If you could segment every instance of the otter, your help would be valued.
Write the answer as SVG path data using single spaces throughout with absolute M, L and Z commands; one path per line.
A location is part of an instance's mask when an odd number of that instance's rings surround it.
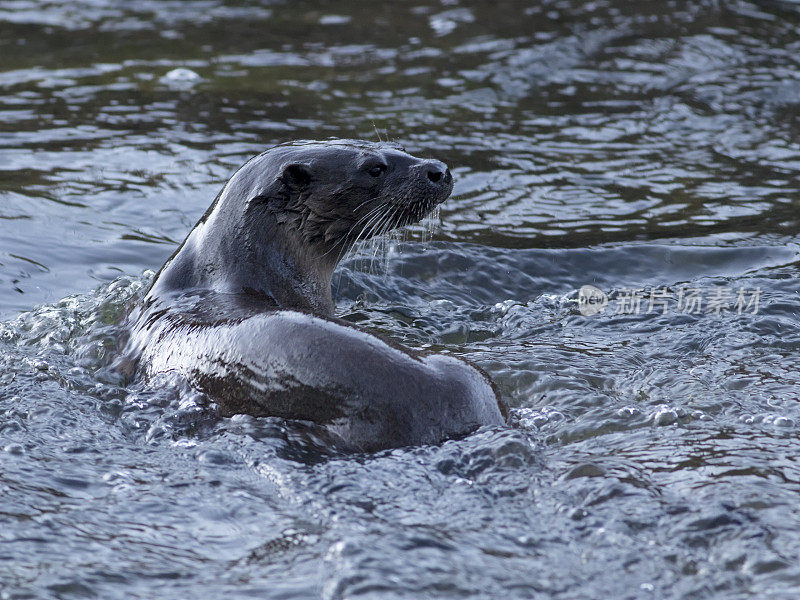
M 452 356 L 414 352 L 334 317 L 330 278 L 340 259 L 356 242 L 420 220 L 452 193 L 454 179 L 444 162 L 416 158 L 395 145 L 354 140 L 298 141 L 275 146 L 249 160 L 230 178 L 205 214 L 157 274 L 145 297 L 129 317 L 132 332 L 125 355 L 146 380 L 159 374 L 176 373 L 213 400 L 224 417 L 239 413 L 315 422 L 332 433 L 349 448 L 365 451 L 435 443 L 469 434 L 481 426 L 504 424 L 505 410 L 491 378 L 478 368 Z

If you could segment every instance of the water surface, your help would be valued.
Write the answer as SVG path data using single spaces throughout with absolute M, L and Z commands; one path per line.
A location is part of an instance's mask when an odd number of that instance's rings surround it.
M 142 2 L 0 0 L 0 509 L 0 595 L 4 598 L 462 598 L 795 598 L 800 587 L 800 402 L 800 7 L 790 0 L 673 2 L 623 1 L 312 3 L 147 0 Z M 420 226 L 376 256 L 370 248 L 344 262 L 334 280 L 338 315 L 410 346 L 462 355 L 489 371 L 512 408 L 512 424 L 444 444 L 355 456 L 332 453 L 314 429 L 274 419 L 217 418 L 188 389 L 126 385 L 103 369 L 125 339 L 117 323 L 239 164 L 272 143 L 330 136 L 396 140 L 415 154 L 445 159 L 457 177 L 454 195 L 443 207 L 433 241 Z M 610 298 L 604 313 L 581 315 L 578 290 L 589 283 Z M 695 287 L 705 302 L 697 312 L 679 309 L 676 296 Z M 639 313 L 619 311 L 633 290 L 643 290 Z M 760 303 L 740 312 L 734 304 L 740 290 Z M 665 311 L 648 296 L 655 289 L 672 297 Z

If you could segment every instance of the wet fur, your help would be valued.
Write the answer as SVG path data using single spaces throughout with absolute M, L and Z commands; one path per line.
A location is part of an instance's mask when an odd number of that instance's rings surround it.
M 159 271 L 145 299 L 130 315 L 132 335 L 126 354 L 142 378 L 168 373 L 176 373 L 213 398 L 225 415 L 240 413 L 312 421 L 323 425 L 353 449 L 367 450 L 434 442 L 467 434 L 480 426 L 504 423 L 499 397 L 488 376 L 474 367 L 453 357 L 415 353 L 333 318 L 330 282 L 333 270 L 344 253 L 356 242 L 421 219 L 450 195 L 453 180 L 443 163 L 416 158 L 391 145 L 356 141 L 299 142 L 272 148 L 252 159 L 236 172 L 178 250 Z

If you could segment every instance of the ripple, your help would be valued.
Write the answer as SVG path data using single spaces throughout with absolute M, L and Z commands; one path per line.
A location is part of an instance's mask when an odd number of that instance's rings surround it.
M 658 3 L 589 2 L 485 3 L 457 0 L 438 5 L 337 3 L 335 13 L 305 4 L 244 4 L 215 0 L 118 2 L 13 0 L 0 5 L 0 450 L 0 559 L 0 595 L 130 597 L 366 597 L 791 597 L 796 596 L 799 470 L 796 466 L 800 345 L 797 194 L 799 166 L 797 6 L 789 1 Z M 422 227 L 346 259 L 335 280 L 340 317 L 416 349 L 450 352 L 487 369 L 511 407 L 511 423 L 443 444 L 367 455 L 346 454 L 312 425 L 249 417 L 219 418 L 209 400 L 171 380 L 146 388 L 105 369 L 125 340 L 118 321 L 207 206 L 236 167 L 267 144 L 328 136 L 392 139 L 451 165 L 457 185 L 433 233 Z M 757 314 L 660 313 L 580 315 L 577 290 L 588 283 L 617 300 L 626 288 L 761 288 L 762 300 Z M 198 77 L 175 83 L 175 71 L 189 70 Z

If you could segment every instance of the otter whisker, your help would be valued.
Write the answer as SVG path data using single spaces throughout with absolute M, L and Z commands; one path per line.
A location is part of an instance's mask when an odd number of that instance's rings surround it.
M 375 217 L 380 210 L 380 207 L 372 210 L 356 222 L 352 226 L 342 240 L 341 246 L 339 250 L 334 264 L 339 264 L 347 254 L 350 251 L 357 245 L 362 234 L 363 228 L 359 231 L 357 231 L 354 238 L 350 242 L 350 237 L 353 232 L 357 228 L 363 223 L 368 223 Z
M 387 231 L 386 225 L 388 224 L 390 214 L 387 210 L 378 226 L 375 237 L 375 243 L 372 248 L 373 253 L 371 258 L 370 269 L 374 269 L 374 264 L 379 254 L 385 256 L 388 252 L 388 240 L 386 235 Z
M 381 212 L 378 214 L 365 225 L 360 235 L 361 239 L 367 239 L 371 238 L 375 230 L 377 225 L 381 220 L 385 213 L 385 208 L 381 206 Z
M 372 217 L 358 234 L 356 239 L 356 243 L 360 240 L 365 239 L 369 239 L 384 216 L 386 208 L 385 206 L 379 206 L 380 212 Z
M 381 211 L 383 210 L 383 206 L 377 206 L 371 210 L 361 218 L 356 221 L 353 225 L 348 231 L 345 237 L 349 238 L 350 235 L 359 225 L 364 224 L 361 231 L 357 232 L 355 237 L 353 243 L 357 242 L 362 232 L 367 225 L 373 218 L 378 216 Z
M 399 236 L 395 238 L 395 232 L 397 229 L 397 225 L 399 222 L 399 218 L 402 214 L 403 208 L 401 205 L 395 205 L 392 210 L 390 215 L 386 222 L 384 229 L 385 238 L 388 245 L 392 239 L 399 239 Z M 388 247 L 384 251 L 384 255 L 383 266 L 384 272 L 388 272 L 389 254 Z
M 373 119 L 371 122 L 373 126 L 373 128 L 380 143 L 383 143 L 380 132 L 375 123 Z
M 375 259 L 380 241 L 377 237 L 382 234 L 382 227 L 389 213 L 388 208 L 371 226 L 366 237 L 372 240 L 372 250 L 370 260 L 370 271 L 372 271 Z
M 370 262 L 370 269 L 372 269 L 375 261 L 380 252 L 386 257 L 388 256 L 388 247 L 389 239 L 385 234 L 392 230 L 391 224 L 400 205 L 395 205 L 385 212 L 383 218 L 377 223 L 376 230 L 375 242 L 373 246 L 372 256 Z M 388 269 L 388 265 L 384 260 L 384 270 Z
M 403 212 L 402 208 L 398 205 L 393 213 L 391 229 L 396 229 L 399 225 Z
M 361 239 L 364 239 L 365 234 L 372 224 L 381 218 L 382 214 L 386 207 L 380 204 L 369 211 L 352 224 L 346 233 L 328 250 L 318 258 L 325 257 L 338 248 L 338 251 L 334 265 L 338 265 L 352 248 L 356 246 Z M 358 205 L 359 208 L 372 200 L 368 200 Z M 356 232 L 355 237 L 350 241 L 354 230 Z M 359 227 L 362 226 L 360 230 L 356 231 Z
M 327 251 L 317 258 L 323 258 L 332 252 L 341 244 L 340 250 L 336 260 L 336 265 L 342 259 L 345 253 L 349 250 L 348 241 L 354 230 L 362 223 L 366 221 L 381 211 L 384 208 L 381 206 L 377 206 L 353 223 L 353 224 L 343 236 Z M 357 234 L 353 244 L 359 239 Z M 359 207 L 364 205 L 366 201 L 359 205 Z

